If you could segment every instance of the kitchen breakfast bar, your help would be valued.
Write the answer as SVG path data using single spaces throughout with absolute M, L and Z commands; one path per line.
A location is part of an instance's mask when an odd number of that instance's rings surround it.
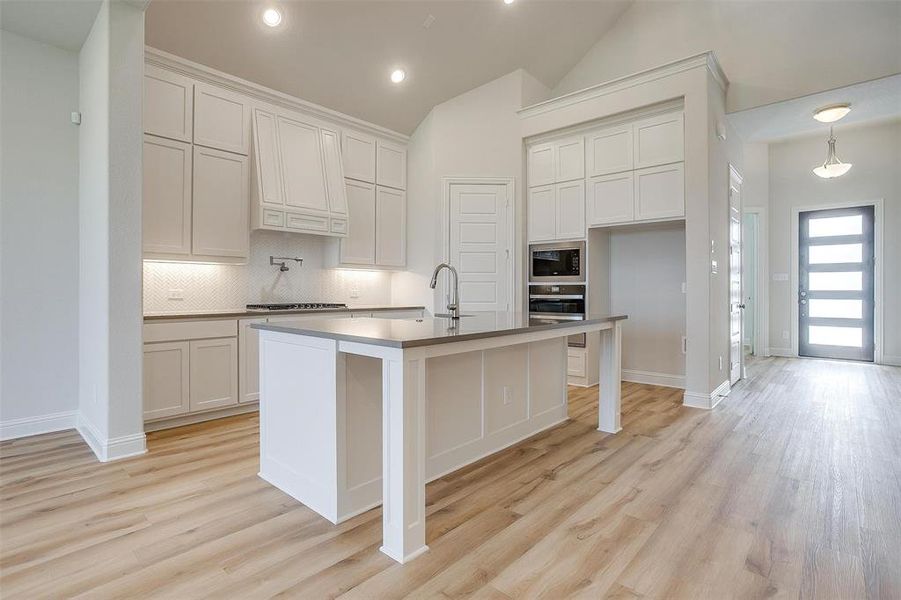
M 335 524 L 383 503 L 383 553 L 404 564 L 426 551 L 426 483 L 557 424 L 567 419 L 567 336 L 579 333 L 600 336 L 599 432 L 615 433 L 620 430 L 621 325 L 624 315 L 588 315 L 585 320 L 529 325 L 528 315 L 504 313 L 477 313 L 457 319 L 430 317 L 419 319 L 323 319 L 253 324 L 260 332 L 260 476 Z

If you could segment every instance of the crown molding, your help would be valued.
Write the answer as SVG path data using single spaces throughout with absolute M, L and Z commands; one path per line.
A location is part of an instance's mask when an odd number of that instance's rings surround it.
M 222 87 L 262 102 L 288 109 L 300 111 L 341 127 L 345 127 L 405 144 L 409 141 L 409 136 L 322 106 L 231 75 L 149 46 L 145 46 L 145 63 L 165 68 L 204 82 Z
M 577 104 L 599 97 L 607 95 L 696 68 L 705 67 L 724 92 L 727 90 L 729 82 L 712 51 L 702 53 L 678 60 L 633 74 L 598 84 L 519 109 L 518 114 L 523 118 L 531 117 Z

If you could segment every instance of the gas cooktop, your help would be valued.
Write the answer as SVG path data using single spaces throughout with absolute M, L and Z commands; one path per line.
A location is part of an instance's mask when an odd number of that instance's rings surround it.
M 346 309 L 347 305 L 343 303 L 320 303 L 314 302 L 306 303 L 283 303 L 261 304 L 249 304 L 245 306 L 249 310 L 270 311 L 289 310 L 302 310 L 325 309 Z

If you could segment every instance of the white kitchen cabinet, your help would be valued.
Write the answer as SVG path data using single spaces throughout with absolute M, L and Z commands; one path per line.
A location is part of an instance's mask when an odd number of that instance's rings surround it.
M 255 318 L 253 319 L 240 319 L 238 326 L 238 350 L 239 370 L 238 374 L 239 388 L 238 403 L 245 403 L 259 401 L 259 331 L 251 327 L 254 323 L 265 323 L 267 318 Z
M 569 347 L 567 350 L 567 375 L 569 376 L 583 378 L 586 376 L 586 348 L 581 348 Z
M 151 65 L 145 65 L 144 78 L 143 126 L 146 133 L 181 141 L 192 142 L 193 125 L 193 80 L 180 74 Z
M 633 123 L 633 138 L 634 168 L 637 169 L 684 161 L 684 137 L 683 114 L 682 111 L 655 116 Z
M 351 179 L 374 184 L 376 180 L 376 139 L 354 131 L 343 131 L 342 150 L 344 177 Z
M 557 183 L 583 179 L 585 162 L 584 155 L 584 139 L 580 136 L 555 143 L 555 180 Z
M 548 185 L 554 183 L 556 178 L 554 156 L 554 146 L 550 143 L 538 144 L 529 147 L 527 164 L 528 172 L 528 182 L 530 187 L 536 187 Z
M 273 111 L 256 107 L 253 114 L 254 156 L 254 180 L 256 195 L 261 204 L 283 209 L 285 204 L 284 195 L 284 189 L 281 174 L 281 161 L 279 155 L 276 115 Z M 284 213 L 281 212 L 281 221 L 278 226 L 284 227 Z M 270 225 L 274 223 L 263 223 Z
M 548 241 L 556 239 L 556 224 L 557 214 L 555 192 L 553 184 L 541 187 L 530 188 L 528 195 L 528 236 L 530 242 Z
M 238 351 L 236 337 L 196 340 L 189 341 L 190 355 L 190 411 L 196 411 L 235 405 L 238 401 Z
M 598 226 L 631 222 L 635 219 L 634 204 L 634 179 L 632 171 L 609 175 L 603 175 L 589 179 L 588 186 L 588 220 L 589 226 Z
M 228 257 L 245 260 L 249 255 L 248 194 L 248 157 L 238 154 L 194 145 L 193 206 L 192 249 L 195 257 Z
M 194 84 L 194 144 L 247 155 L 250 147 L 251 119 L 251 109 L 249 99 L 239 94 L 214 86 L 199 82 Z
M 585 224 L 585 190 L 584 181 L 580 180 L 555 185 L 556 218 L 556 239 L 577 239 L 584 238 L 586 233 Z
M 637 170 L 634 174 L 635 214 L 635 220 L 657 220 L 684 216 L 684 163 L 673 164 Z
M 296 118 L 280 114 L 277 118 L 278 141 L 286 207 L 328 214 L 329 208 L 325 182 L 319 133 L 319 129 Z
M 191 253 L 192 207 L 192 148 L 191 144 L 145 134 L 143 145 L 142 227 L 143 231 L 143 250 L 145 254 L 159 254 L 186 257 Z
M 607 128 L 591 133 L 586 136 L 588 158 L 588 177 L 594 177 L 627 171 L 631 171 L 633 167 L 633 128 L 631 123 L 619 126 Z
M 403 191 L 385 187 L 377 186 L 376 193 L 375 240 L 375 263 L 381 266 L 402 267 L 406 265 L 406 195 Z
M 375 265 L 376 213 L 376 189 L 374 185 L 359 181 L 347 180 L 346 189 L 350 224 L 347 237 L 341 240 L 339 250 L 341 263 L 363 265 Z
M 332 218 L 336 219 L 347 215 L 347 204 L 342 161 L 339 139 L 336 132 L 325 129 L 320 129 L 320 136 L 323 158 L 323 166 L 325 177 L 329 208 Z
M 187 413 L 189 409 L 189 343 L 185 341 L 143 344 L 143 409 L 144 419 L 148 420 L 176 416 Z
M 376 161 L 376 183 L 380 186 L 385 186 L 402 190 L 406 190 L 406 148 L 380 139 L 376 143 L 377 154 Z

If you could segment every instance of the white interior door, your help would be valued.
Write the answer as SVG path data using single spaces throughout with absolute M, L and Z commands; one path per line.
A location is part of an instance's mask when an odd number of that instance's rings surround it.
M 460 302 L 462 311 L 509 311 L 512 303 L 512 243 L 510 227 L 512 215 L 507 185 L 502 183 L 455 184 L 450 183 L 449 219 L 450 263 L 458 270 L 460 281 Z
M 742 363 L 743 359 L 742 344 L 742 313 L 744 308 L 742 290 L 742 263 L 741 252 L 742 248 L 741 195 L 741 181 L 734 172 L 730 172 L 729 205 L 729 280 L 730 312 L 730 384 L 734 384 L 742 377 Z

